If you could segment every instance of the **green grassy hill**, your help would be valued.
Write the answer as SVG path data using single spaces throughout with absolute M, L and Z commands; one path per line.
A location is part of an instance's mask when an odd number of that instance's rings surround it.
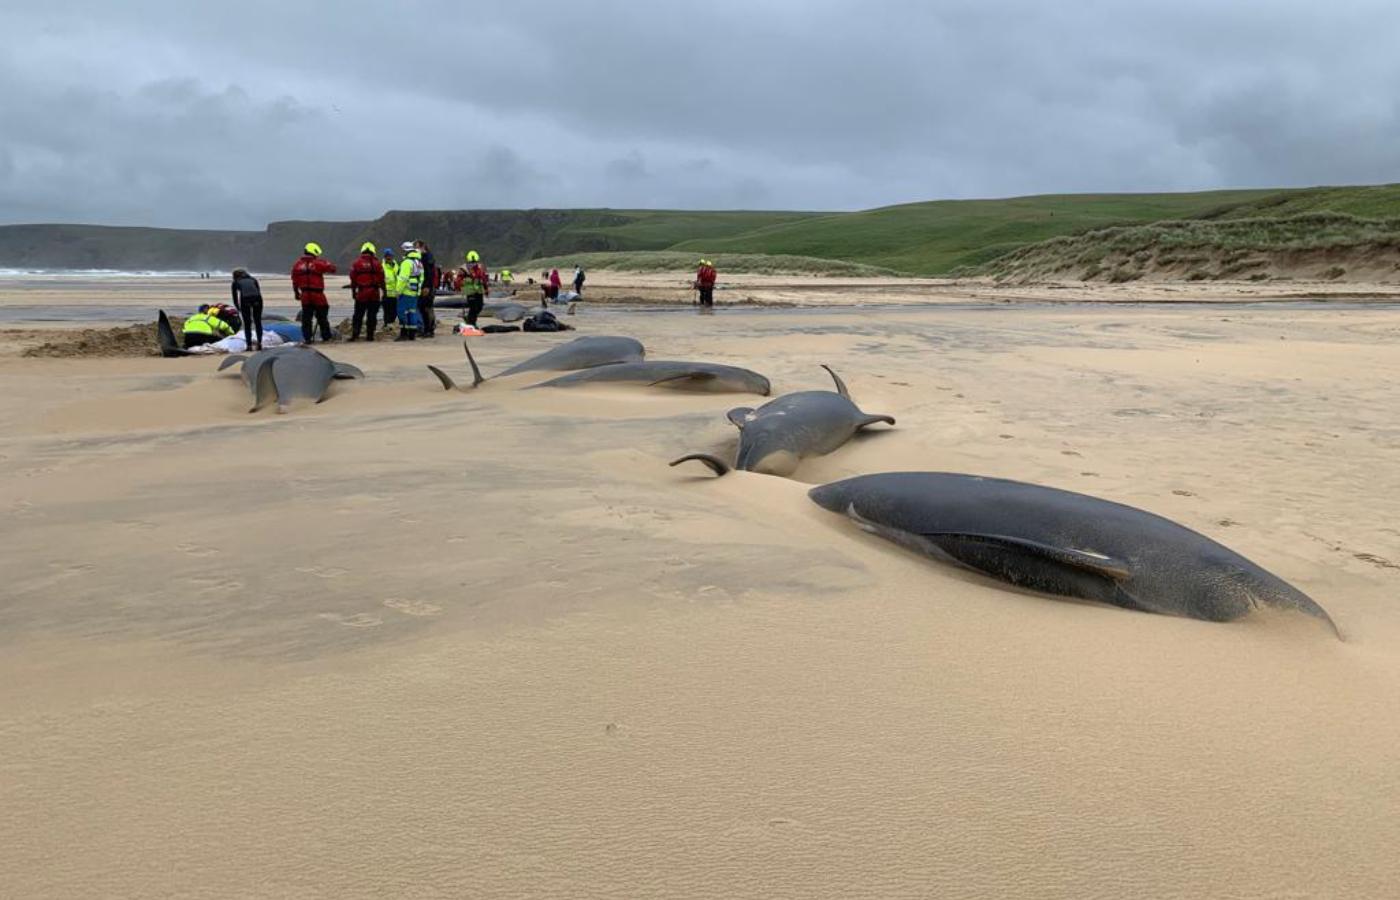
M 672 252 L 677 265 L 689 266 L 699 256 L 715 257 L 723 270 L 725 257 L 742 257 L 748 270 L 816 272 L 834 268 L 811 262 L 827 260 L 917 275 L 940 275 L 974 269 L 1014 251 L 1046 240 L 1104 229 L 1162 222 L 1282 219 L 1319 213 L 1337 213 L 1368 219 L 1400 218 L 1400 185 L 1161 194 L 1089 194 L 917 203 L 851 213 L 728 211 L 568 210 L 484 211 L 394 211 L 369 222 L 278 222 L 261 232 L 202 231 L 62 225 L 0 226 L 0 266 L 69 268 L 172 269 L 227 269 L 240 263 L 260 271 L 286 271 L 306 241 L 317 240 L 337 263 L 348 264 L 364 239 L 383 246 L 418 237 L 429 241 L 441 262 L 457 264 L 467 249 L 477 249 L 492 267 L 548 259 L 569 263 L 586 253 L 593 268 L 637 263 L 636 253 Z M 755 258 L 784 256 L 786 269 Z M 642 263 L 655 266 L 662 257 L 647 257 Z

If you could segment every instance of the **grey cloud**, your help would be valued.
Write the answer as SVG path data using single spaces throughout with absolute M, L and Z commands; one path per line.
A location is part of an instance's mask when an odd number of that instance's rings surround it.
M 1072 5 L 1023 0 L 799 0 L 680 2 L 523 0 L 342 2 L 318 12 L 255 0 L 234 5 L 138 0 L 38 5 L 0 0 L 13 41 L 0 67 L 0 218 L 256 227 L 273 218 L 371 217 L 388 208 L 570 206 L 857 208 L 922 199 L 1086 190 L 1153 190 L 1394 180 L 1400 121 L 1391 92 L 1400 62 L 1387 43 L 1357 37 L 1398 33 L 1400 6 L 1368 0 L 1341 0 L 1324 6 L 1287 0 L 1087 0 Z

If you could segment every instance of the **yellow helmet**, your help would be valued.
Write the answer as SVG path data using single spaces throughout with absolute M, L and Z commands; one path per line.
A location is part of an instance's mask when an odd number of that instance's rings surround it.
M 367 252 L 373 254 L 377 253 L 377 247 L 371 242 L 366 241 L 361 245 L 360 250 L 362 254 Z
M 466 260 L 469 262 L 476 262 L 480 260 L 479 252 L 473 250 L 466 252 Z
M 304 252 L 316 256 L 320 256 L 322 253 L 322 249 L 320 245 L 314 242 L 308 242 L 304 248 Z

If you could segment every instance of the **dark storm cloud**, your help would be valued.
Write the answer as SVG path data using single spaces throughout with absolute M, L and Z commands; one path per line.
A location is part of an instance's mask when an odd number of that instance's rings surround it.
M 1388 41 L 1400 23 L 1396 4 L 1351 0 L 1322 5 L 1272 0 L 1087 0 L 1072 4 L 1023 0 L 930 2 L 807 0 L 651 2 L 537 0 L 326 4 L 313 8 L 262 2 L 212 5 L 138 0 L 40 5 L 0 0 L 11 38 L 0 69 L 0 219 L 253 227 L 275 218 L 367 217 L 391 208 L 590 206 L 854 208 L 921 199 L 1085 190 L 1156 190 L 1396 180 L 1400 122 L 1393 90 L 1400 64 Z

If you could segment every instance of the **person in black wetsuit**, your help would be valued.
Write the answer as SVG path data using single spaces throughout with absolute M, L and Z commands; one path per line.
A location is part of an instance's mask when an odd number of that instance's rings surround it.
M 231 291 L 233 302 L 241 315 L 246 345 L 250 349 L 262 350 L 262 316 L 263 302 L 258 281 L 244 268 L 235 268 L 232 273 Z M 254 346 L 253 333 L 256 329 L 256 346 Z

